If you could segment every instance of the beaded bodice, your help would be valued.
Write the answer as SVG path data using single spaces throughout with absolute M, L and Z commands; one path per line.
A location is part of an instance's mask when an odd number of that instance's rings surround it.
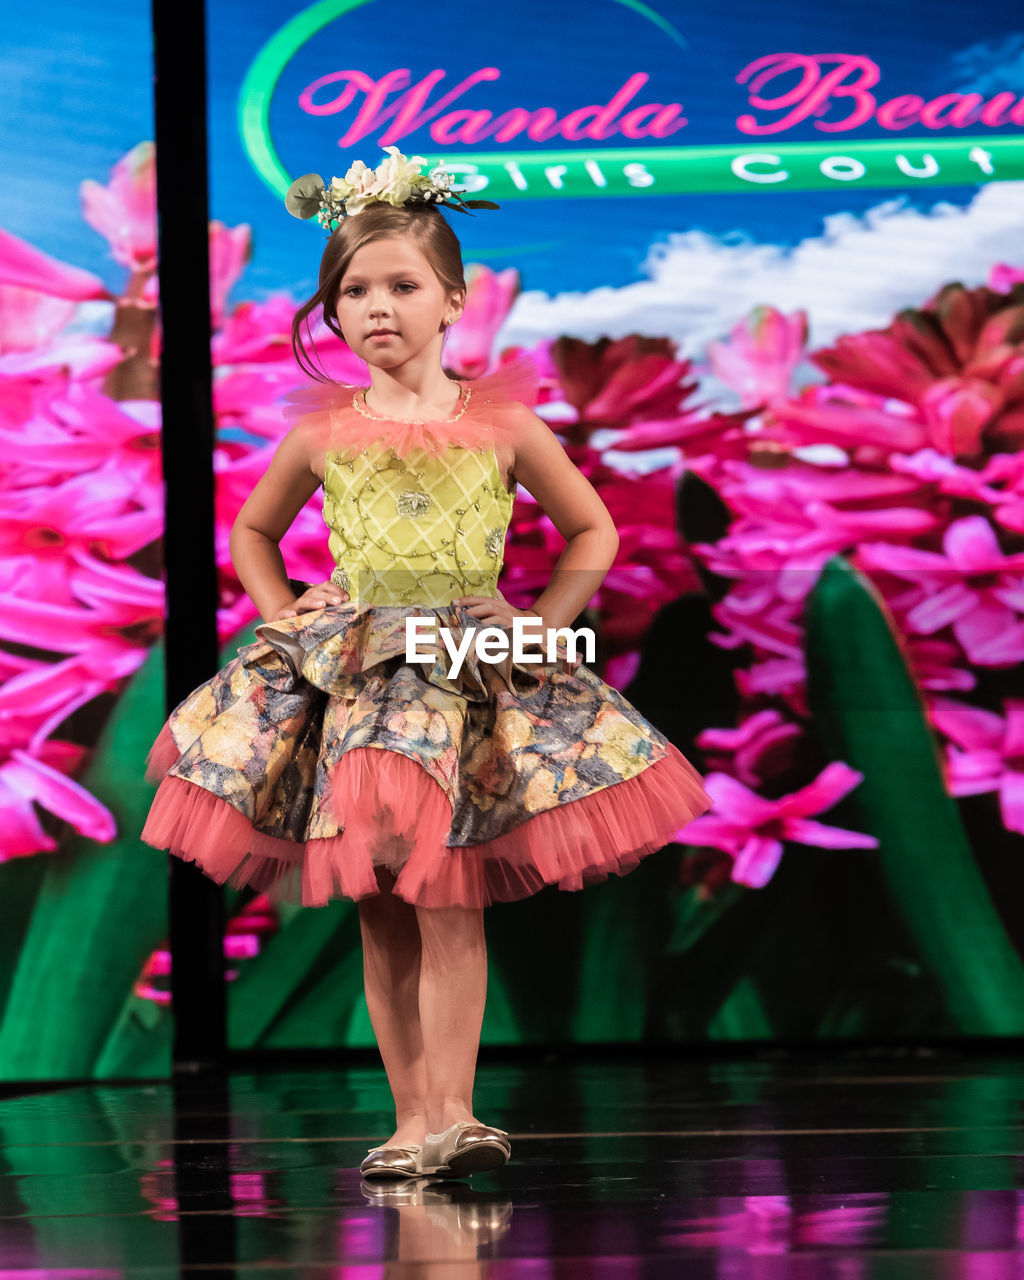
M 529 357 L 510 360 L 471 384 L 461 383 L 459 407 L 450 417 L 417 419 L 380 417 L 367 405 L 366 388 L 334 383 L 305 386 L 288 395 L 285 411 L 312 456 L 323 458 L 323 512 L 335 567 L 332 578 L 358 604 L 446 606 L 462 595 L 495 595 L 517 488 L 506 489 L 499 455 L 515 458 L 529 403 L 536 402 L 537 373 Z
M 330 530 L 329 545 L 336 566 L 331 579 L 348 592 L 353 603 L 445 605 L 463 594 L 495 595 L 515 493 L 505 489 L 495 449 L 451 444 L 438 457 L 419 447 L 402 456 L 384 439 L 371 440 L 362 448 L 328 452 L 325 459 L 323 515 Z

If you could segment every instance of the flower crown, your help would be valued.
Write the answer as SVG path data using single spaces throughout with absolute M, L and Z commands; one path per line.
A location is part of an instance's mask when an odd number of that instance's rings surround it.
M 462 189 L 452 187 L 453 176 L 440 163 L 425 176 L 420 167 L 427 162 L 423 156 L 406 157 L 394 146 L 387 146 L 387 158 L 373 170 L 358 160 L 353 163 L 343 179 L 333 177 L 328 188 L 319 174 L 306 174 L 294 181 L 286 194 L 285 203 L 289 212 L 301 219 L 316 218 L 327 231 L 334 231 L 342 218 L 357 214 L 372 202 L 387 203 L 396 207 L 417 203 L 442 204 L 462 212 L 475 208 L 500 208 L 496 203 L 484 200 L 463 200 Z

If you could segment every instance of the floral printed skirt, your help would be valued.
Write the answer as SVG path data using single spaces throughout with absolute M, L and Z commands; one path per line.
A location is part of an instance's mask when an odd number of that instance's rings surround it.
M 146 842 L 194 862 L 216 882 L 252 887 L 274 898 L 317 907 L 338 896 L 356 899 L 379 893 L 378 867 L 395 875 L 394 893 L 417 906 L 478 906 L 530 896 L 548 884 L 570 891 L 630 871 L 712 804 L 698 773 L 671 743 L 614 689 L 582 664 L 573 670 L 562 657 L 552 662 L 483 661 L 470 648 L 457 675 L 441 639 L 417 642 L 427 660 L 407 661 L 405 617 L 431 614 L 456 637 L 482 624 L 462 606 L 392 606 L 344 604 L 258 627 L 253 642 L 175 709 L 149 754 L 149 776 L 160 783 L 142 836 Z

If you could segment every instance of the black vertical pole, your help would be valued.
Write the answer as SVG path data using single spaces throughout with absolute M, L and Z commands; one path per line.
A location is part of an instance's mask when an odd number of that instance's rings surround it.
M 166 494 L 165 565 L 167 592 L 165 637 L 168 711 L 216 671 L 218 654 L 216 626 L 217 586 L 214 552 L 213 425 L 210 332 L 207 186 L 205 13 L 203 0 L 152 0 L 154 56 L 160 304 L 163 335 L 161 378 L 163 461 Z M 226 1055 L 226 1007 L 223 971 L 224 892 L 193 866 L 169 855 L 169 923 L 175 1070 L 192 1070 L 223 1063 Z

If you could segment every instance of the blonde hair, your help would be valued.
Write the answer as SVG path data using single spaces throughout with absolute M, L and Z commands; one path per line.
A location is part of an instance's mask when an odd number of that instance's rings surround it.
M 355 253 L 366 244 L 391 237 L 410 237 L 423 253 L 443 287 L 450 292 L 467 292 L 460 244 L 448 222 L 435 206 L 422 204 L 395 207 L 383 202 L 372 202 L 356 214 L 342 219 L 332 234 L 321 259 L 317 291 L 296 311 L 292 324 L 292 348 L 299 366 L 317 381 L 332 382 L 315 363 L 310 353 L 315 353 L 308 317 L 318 308 L 322 308 L 324 325 L 345 342 L 337 317 L 336 308 L 339 287 Z

